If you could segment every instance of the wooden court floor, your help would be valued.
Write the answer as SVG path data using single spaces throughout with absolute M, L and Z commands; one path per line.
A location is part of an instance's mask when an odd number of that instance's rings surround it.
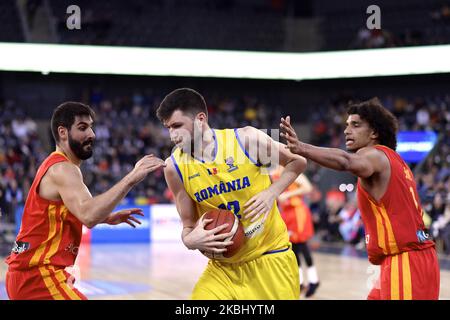
M 104 299 L 154 299 L 167 300 L 189 299 L 190 293 L 206 264 L 208 259 L 196 251 L 187 250 L 180 242 L 163 242 L 150 244 L 100 244 L 81 247 L 76 267 L 73 273 L 78 280 L 76 285 L 91 299 L 97 300 Z M 314 251 L 313 256 L 319 275 L 321 284 L 316 293 L 311 299 L 320 300 L 364 300 L 370 289 L 371 280 L 375 279 L 378 271 L 376 267 L 370 265 L 367 259 L 353 256 L 344 248 L 340 254 Z M 450 270 L 441 269 L 441 284 L 440 299 L 450 300 Z M 4 284 L 6 265 L 2 262 L 0 266 L 0 299 L 7 299 Z

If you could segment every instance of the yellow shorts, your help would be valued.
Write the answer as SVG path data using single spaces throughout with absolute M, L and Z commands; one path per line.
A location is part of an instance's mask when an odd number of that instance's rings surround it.
M 300 295 L 299 271 L 295 255 L 291 249 L 287 248 L 286 250 L 278 250 L 267 253 L 256 259 L 247 262 L 230 264 L 220 262 L 216 260 L 210 260 L 205 270 L 196 285 L 190 299 L 199 300 L 287 300 L 298 300 Z

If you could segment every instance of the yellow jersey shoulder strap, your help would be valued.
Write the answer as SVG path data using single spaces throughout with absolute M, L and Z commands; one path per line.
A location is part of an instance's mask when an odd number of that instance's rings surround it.
M 262 166 L 261 165 L 256 157 L 256 159 L 255 159 L 250 155 L 248 151 L 245 147 L 245 141 L 239 136 L 238 129 L 240 128 L 236 128 L 232 129 L 229 130 L 232 130 L 232 133 L 237 141 L 241 152 L 242 152 L 249 161 L 258 167 Z
M 181 164 L 183 160 L 182 158 L 184 157 L 184 156 L 180 148 L 177 148 L 171 155 L 170 157 L 180 178 L 183 183 L 184 183 L 183 175 L 180 168 L 179 164 Z

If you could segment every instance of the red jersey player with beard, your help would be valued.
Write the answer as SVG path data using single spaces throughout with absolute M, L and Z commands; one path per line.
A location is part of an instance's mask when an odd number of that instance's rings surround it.
M 133 215 L 143 215 L 140 209 L 122 210 L 111 214 L 115 206 L 122 200 L 132 187 L 144 179 L 147 174 L 165 165 L 162 160 L 149 155 L 137 162 L 133 170 L 114 186 L 103 194 L 92 197 L 85 184 L 79 167 L 82 161 L 91 157 L 95 135 L 93 130 L 94 112 L 89 106 L 76 102 L 66 102 L 55 109 L 51 122 L 52 131 L 56 144 L 56 151 L 49 155 L 40 166 L 30 189 L 25 205 L 20 230 L 13 249 L 6 262 L 9 266 L 6 276 L 6 290 L 10 299 L 33 299 L 77 300 L 86 298 L 80 291 L 73 287 L 72 278 L 64 269 L 74 264 L 81 239 L 83 224 L 90 228 L 100 223 L 114 224 L 127 223 L 134 227 L 134 223 L 141 223 Z

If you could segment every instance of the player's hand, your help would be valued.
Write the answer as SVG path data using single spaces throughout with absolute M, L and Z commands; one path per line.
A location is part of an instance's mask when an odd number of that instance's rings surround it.
M 161 159 L 156 157 L 152 154 L 145 156 L 136 163 L 134 169 L 130 172 L 132 179 L 134 185 L 140 182 L 150 173 L 162 167 L 166 167 L 166 162 Z
M 286 139 L 287 143 L 286 148 L 288 148 L 293 154 L 297 154 L 301 155 L 301 143 L 298 138 L 297 135 L 290 122 L 290 116 L 287 116 L 286 119 L 282 118 L 281 119 L 280 127 L 282 131 L 280 135 Z
M 251 219 L 250 222 L 253 222 L 257 220 L 264 214 L 263 222 L 267 217 L 274 204 L 276 198 L 276 194 L 269 189 L 266 189 L 259 193 L 254 196 L 243 205 L 245 209 L 243 213 L 244 215 L 244 219 Z
M 225 229 L 229 226 L 227 223 L 210 230 L 205 230 L 205 226 L 213 221 L 213 219 L 204 219 L 198 223 L 196 227 L 188 234 L 184 238 L 184 243 L 188 248 L 193 250 L 196 249 L 207 252 L 212 253 L 222 253 L 227 251 L 226 247 L 232 245 L 234 241 L 225 241 L 223 240 L 231 236 L 232 236 L 232 232 L 220 234 L 216 234 Z
M 141 224 L 141 221 L 137 219 L 134 215 L 144 216 L 144 215 L 141 209 L 137 208 L 131 208 L 133 209 L 128 209 L 122 210 L 112 213 L 105 219 L 104 223 L 112 225 L 116 225 L 122 223 L 126 223 L 134 228 L 137 226 L 133 223 Z

